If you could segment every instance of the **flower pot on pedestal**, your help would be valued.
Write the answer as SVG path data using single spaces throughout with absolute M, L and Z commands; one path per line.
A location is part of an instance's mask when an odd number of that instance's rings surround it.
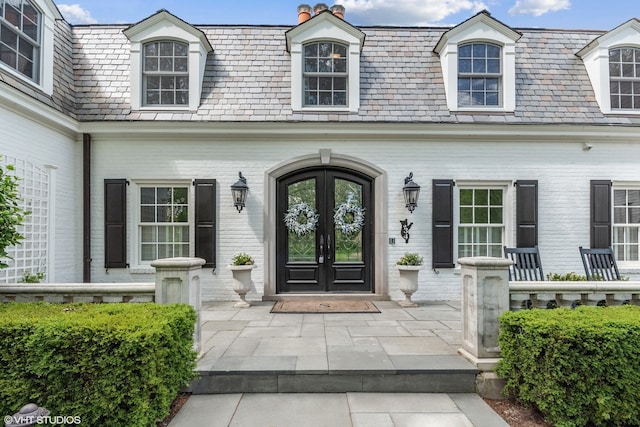
M 399 288 L 405 295 L 405 300 L 398 303 L 404 307 L 417 307 L 418 305 L 411 300 L 411 296 L 418 288 L 418 279 L 419 271 L 423 268 L 422 265 L 396 265 L 397 270 L 398 268 L 400 278 L 399 283 Z
M 233 290 L 239 295 L 240 301 L 234 305 L 234 307 L 245 308 L 250 307 L 251 304 L 245 300 L 246 294 L 252 289 L 251 276 L 251 272 L 257 265 L 252 264 L 250 265 L 229 265 L 227 269 L 231 270 L 233 276 L 232 283 Z

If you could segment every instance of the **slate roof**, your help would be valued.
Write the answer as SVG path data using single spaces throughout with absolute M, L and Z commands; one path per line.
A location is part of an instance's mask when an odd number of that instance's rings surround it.
M 72 26 L 68 31 L 72 41 L 73 80 L 68 74 L 69 52 L 59 47 L 55 54 L 64 61 L 56 67 L 55 106 L 76 116 L 80 121 L 130 121 L 145 120 L 231 122 L 277 122 L 300 121 L 454 123 L 529 123 L 617 124 L 640 125 L 640 117 L 601 114 L 584 65 L 575 54 L 604 31 L 581 31 L 517 29 L 523 35 L 516 45 L 516 109 L 514 113 L 452 113 L 447 109 L 440 60 L 432 50 L 447 28 L 359 27 L 367 36 L 361 56 L 360 110 L 356 113 L 301 113 L 292 111 L 290 99 L 291 62 L 286 50 L 285 33 L 291 26 L 197 26 L 207 37 L 214 49 L 207 59 L 201 104 L 198 112 L 178 111 L 131 111 L 129 103 L 130 73 L 129 42 L 123 33 L 125 25 Z M 58 29 L 58 36 L 68 36 L 62 23 Z

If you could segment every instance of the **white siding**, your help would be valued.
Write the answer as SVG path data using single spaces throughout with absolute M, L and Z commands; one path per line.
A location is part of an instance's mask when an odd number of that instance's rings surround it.
M 49 238 L 52 244 L 48 253 L 53 270 L 48 272 L 47 280 L 59 282 L 79 282 L 82 278 L 82 246 L 81 175 L 82 171 L 80 145 L 67 136 L 24 116 L 15 114 L 3 108 L 0 111 L 0 154 L 30 163 L 41 169 L 50 170 L 50 220 L 53 227 L 49 232 Z
M 589 183 L 590 179 L 640 180 L 637 166 L 640 150 L 636 144 L 611 142 L 595 144 L 591 151 L 582 150 L 582 140 L 548 139 L 543 142 L 521 142 L 521 136 L 505 142 L 472 142 L 443 137 L 441 141 L 357 140 L 351 137 L 347 140 L 325 140 L 291 139 L 283 142 L 269 139 L 238 140 L 200 139 L 182 136 L 174 140 L 94 138 L 93 165 L 92 234 L 93 280 L 98 281 L 119 281 L 152 280 L 150 274 L 131 274 L 126 270 L 103 270 L 103 178 L 126 178 L 131 181 L 161 179 L 174 180 L 212 178 L 218 179 L 218 268 L 215 274 L 205 273 L 202 278 L 203 300 L 234 299 L 230 272 L 224 268 L 234 252 L 242 250 L 253 254 L 259 267 L 253 273 L 256 290 L 248 298 L 259 299 L 263 288 L 263 223 L 265 171 L 287 159 L 316 153 L 322 148 L 359 158 L 378 166 L 388 173 L 388 236 L 395 238 L 395 245 L 389 246 L 388 279 L 391 298 L 401 299 L 402 295 L 397 288 L 398 274 L 393 265 L 405 251 L 419 252 L 425 259 L 425 268 L 420 274 L 420 286 L 414 300 L 460 299 L 460 278 L 458 269 L 431 270 L 431 217 L 432 179 L 507 181 L 535 179 L 539 180 L 539 244 L 545 272 L 583 272 L 577 246 L 589 246 Z M 238 171 L 242 171 L 250 188 L 247 206 L 239 215 L 232 204 L 229 187 L 237 178 Z M 410 215 L 404 206 L 402 191 L 405 176 L 412 171 L 415 180 L 422 188 L 418 208 Z M 129 245 L 135 244 L 133 219 L 136 195 L 129 188 Z M 400 220 L 407 218 L 413 223 L 408 244 L 400 237 Z M 514 244 L 515 209 L 511 204 L 508 208 L 512 218 L 507 244 Z M 130 248 L 129 261 L 134 267 L 133 252 Z

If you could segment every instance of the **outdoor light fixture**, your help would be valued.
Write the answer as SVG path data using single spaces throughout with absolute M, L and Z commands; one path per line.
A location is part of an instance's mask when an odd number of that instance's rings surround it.
M 409 176 L 405 178 L 405 184 L 403 188 L 403 192 L 405 200 L 406 206 L 411 214 L 417 206 L 418 199 L 420 191 L 420 186 L 413 181 L 413 174 L 414 173 L 410 172 Z
M 234 204 L 239 213 L 240 213 L 245 206 L 246 198 L 249 187 L 247 185 L 247 181 L 245 177 L 243 177 L 242 172 L 239 172 L 239 177 L 238 181 L 231 186 L 231 191 Z

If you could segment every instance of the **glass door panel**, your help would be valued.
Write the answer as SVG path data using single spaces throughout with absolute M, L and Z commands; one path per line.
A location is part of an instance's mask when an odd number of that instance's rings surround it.
M 353 182 L 339 178 L 335 180 L 334 197 L 334 208 L 335 246 L 335 262 L 363 262 L 363 243 L 361 225 L 358 224 L 365 219 L 366 213 L 362 206 L 363 194 L 362 185 Z
M 303 234 L 288 230 L 287 246 L 288 262 L 316 262 L 316 231 L 310 232 Z M 316 201 L 316 179 L 312 178 L 294 183 L 288 186 L 288 193 L 287 210 L 295 209 L 296 206 L 308 206 L 317 212 Z M 307 216 L 302 213 L 297 216 L 297 222 L 304 227 L 308 222 Z

